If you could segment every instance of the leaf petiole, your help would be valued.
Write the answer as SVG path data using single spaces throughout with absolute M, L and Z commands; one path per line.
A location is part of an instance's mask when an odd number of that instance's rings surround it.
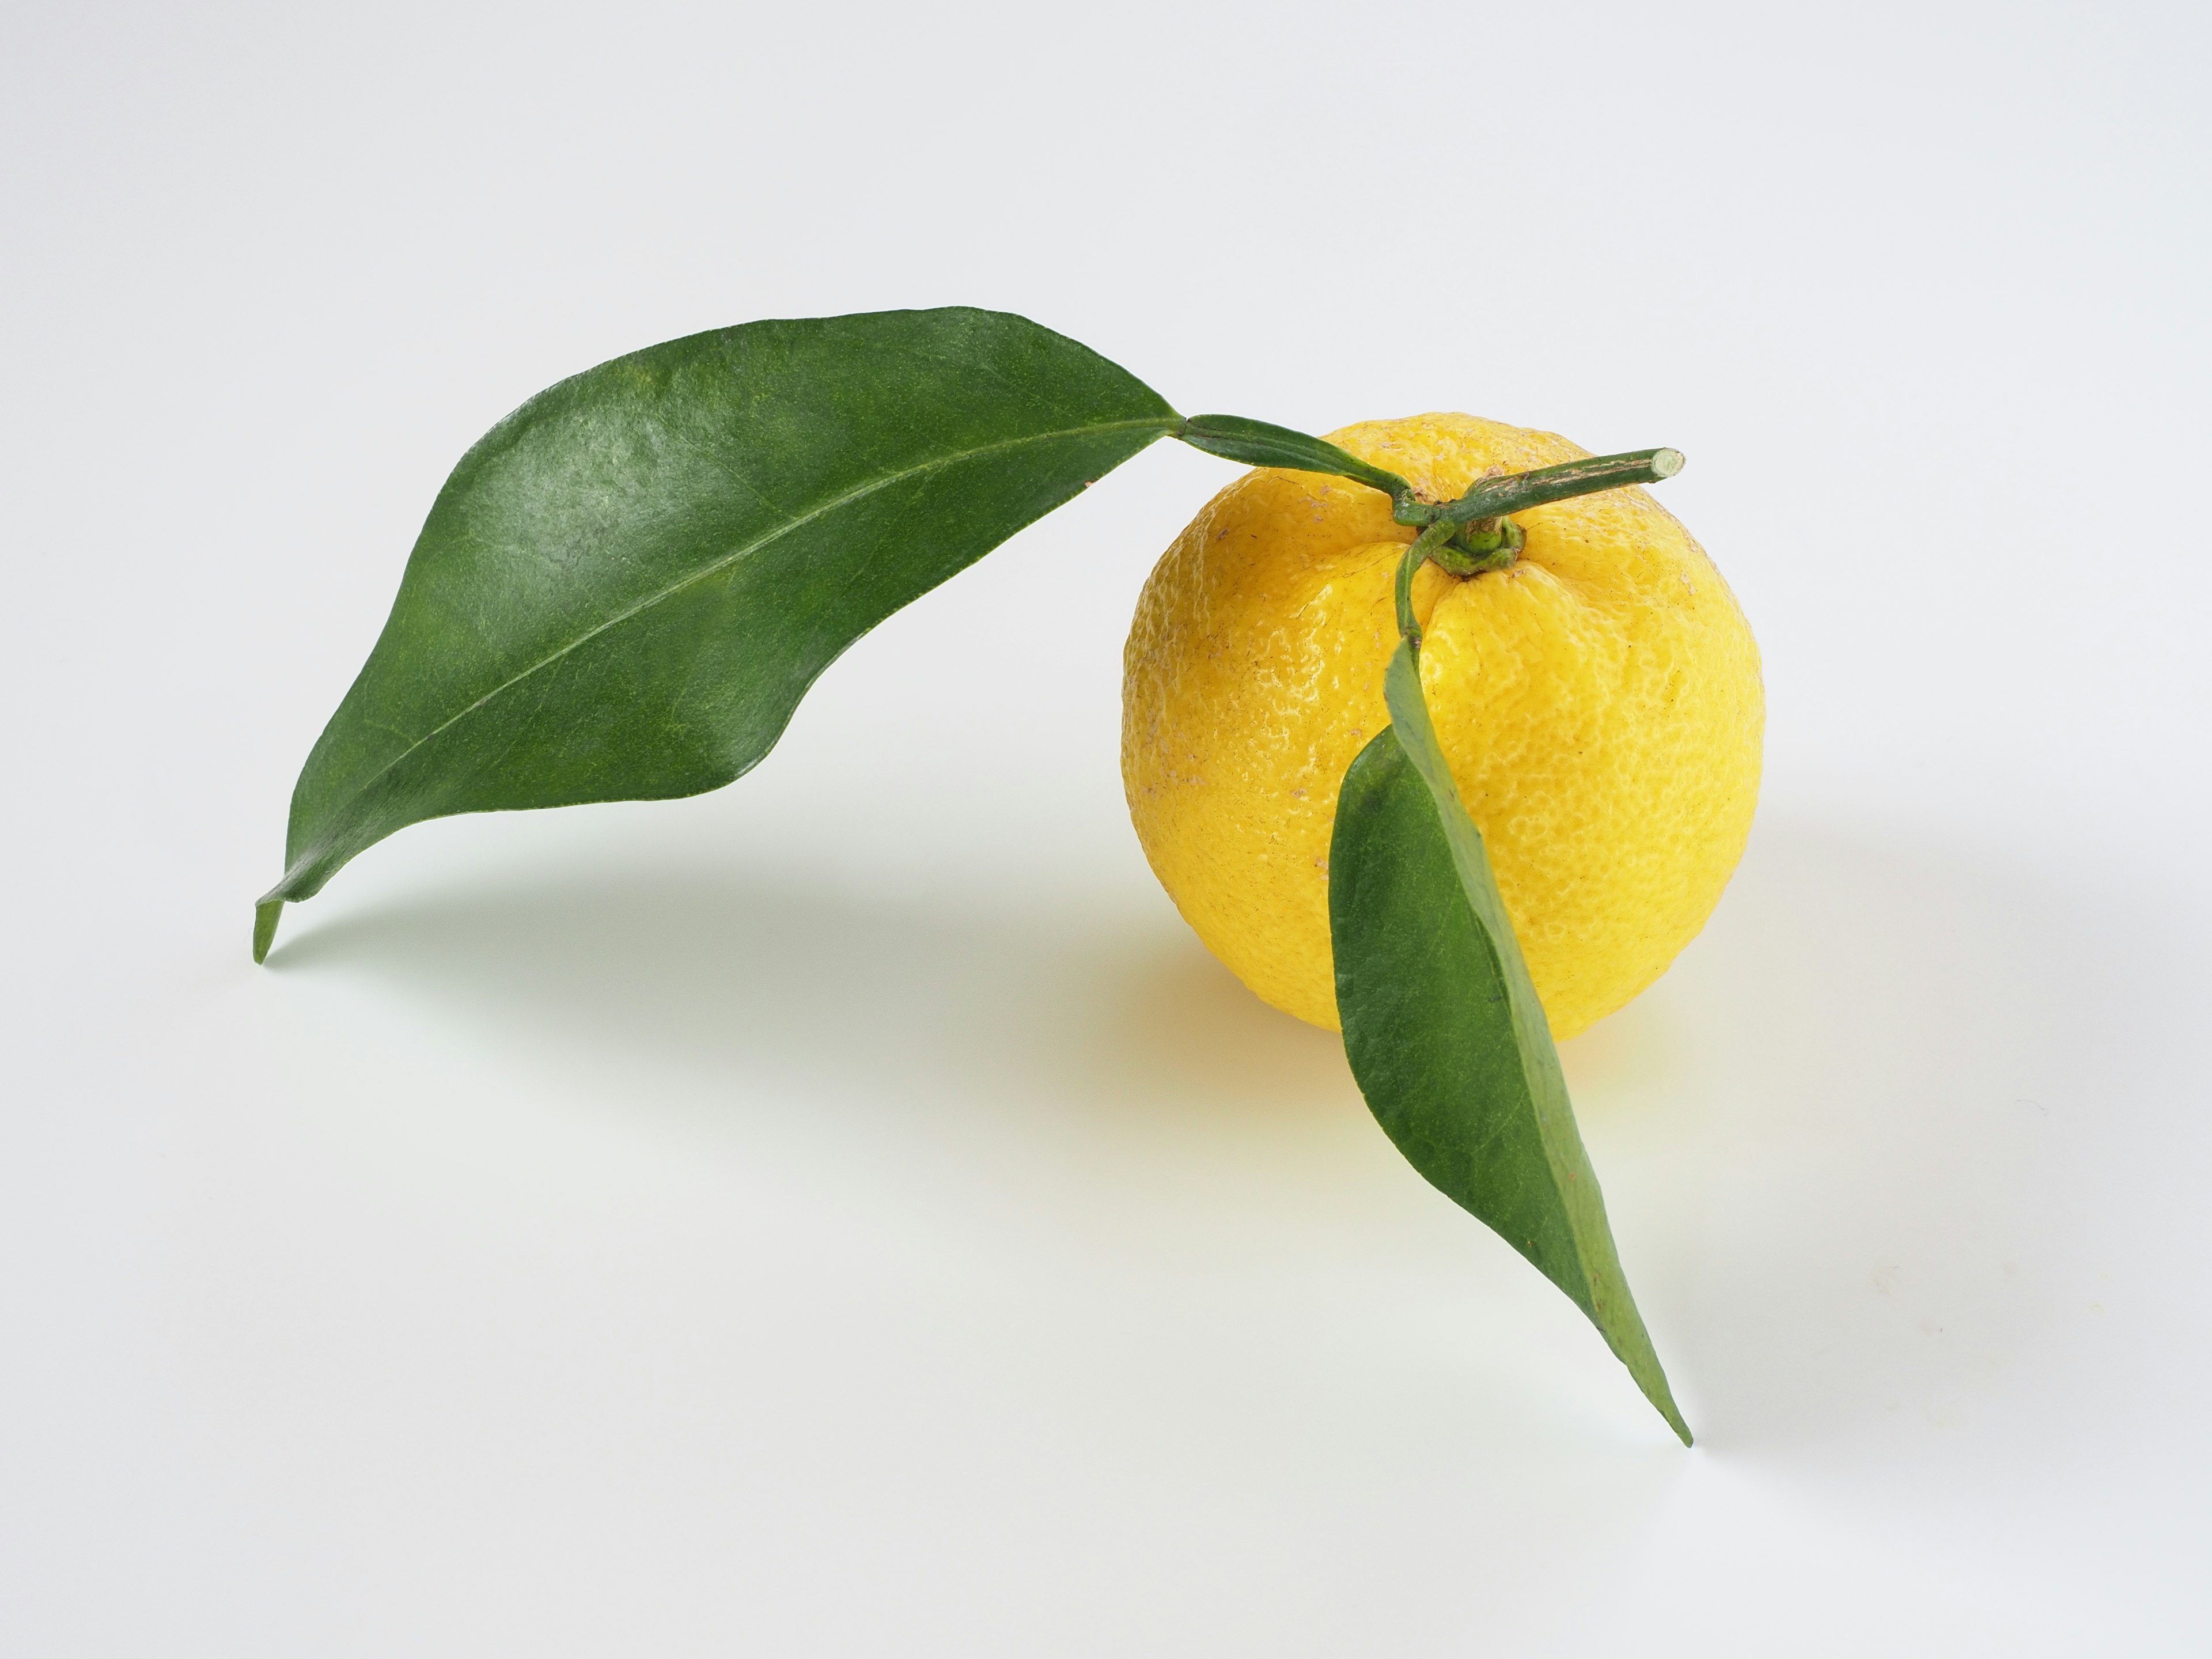
M 1188 416 L 1170 434 L 1188 444 L 1219 458 L 1255 465 L 1328 473 L 1350 478 L 1382 491 L 1396 502 L 1414 501 L 1414 487 L 1401 477 L 1362 459 L 1326 441 L 1268 422 L 1225 414 Z
M 1412 583 L 1421 565 L 1437 554 L 1455 527 L 1439 520 L 1425 527 L 1408 547 L 1400 562 L 1395 580 L 1395 605 L 1397 623 L 1401 638 L 1418 651 L 1422 635 L 1412 605 Z

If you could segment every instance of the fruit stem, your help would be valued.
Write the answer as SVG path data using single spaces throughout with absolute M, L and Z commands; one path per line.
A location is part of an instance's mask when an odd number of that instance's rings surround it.
M 1685 464 L 1680 452 L 1663 447 L 1584 459 L 1520 473 L 1480 479 L 1457 501 L 1437 507 L 1418 502 L 1399 507 L 1394 515 L 1400 523 L 1424 525 L 1441 520 L 1469 526 L 1551 502 L 1633 484 L 1658 482 L 1678 474 Z
M 1525 533 L 1513 520 L 1494 515 L 1456 526 L 1431 557 L 1450 574 L 1464 578 L 1487 570 L 1510 568 L 1525 542 Z
M 1480 479 L 1459 500 L 1439 506 L 1401 497 L 1393 503 L 1395 522 L 1423 526 L 1398 574 L 1399 617 L 1401 634 L 1418 646 L 1418 631 L 1411 623 L 1410 583 L 1421 559 L 1432 559 L 1449 573 L 1464 578 L 1486 571 L 1510 568 L 1525 542 L 1525 532 L 1506 514 L 1554 501 L 1673 477 L 1683 468 L 1684 458 L 1679 451 L 1663 447 L 1577 460 L 1522 473 Z

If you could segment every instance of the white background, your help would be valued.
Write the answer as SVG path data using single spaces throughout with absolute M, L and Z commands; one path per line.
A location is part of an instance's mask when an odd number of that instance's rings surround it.
M 2212 1649 L 2207 877 L 2207 16 L 2201 7 L 1242 5 L 70 7 L 20 0 L 0 23 L 7 992 L 0 1131 L 0 1652 L 56 1655 L 2185 1654 Z M 1691 457 L 1663 496 L 1713 550 L 1762 639 L 1771 704 L 1768 783 L 1748 858 L 1711 926 L 1654 992 L 1570 1048 L 1570 1075 L 1631 1275 L 1699 1444 L 1681 1449 L 1568 1303 L 1404 1166 L 1365 1114 L 1333 1039 L 1260 1006 L 1203 953 L 1153 884 L 1127 824 L 1115 770 L 1119 641 L 1149 562 L 1231 468 L 1164 444 L 882 629 L 831 672 L 759 772 L 700 800 L 453 821 L 406 830 L 294 911 L 265 970 L 249 965 L 250 902 L 276 875 L 291 779 L 374 637 L 424 508 L 467 443 L 540 386 L 638 345 L 749 319 L 956 302 L 1017 309 L 1103 350 L 1177 403 L 1306 427 L 1447 407 Z

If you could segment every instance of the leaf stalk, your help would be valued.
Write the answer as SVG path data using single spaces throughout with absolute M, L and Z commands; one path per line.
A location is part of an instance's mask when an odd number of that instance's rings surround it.
M 1417 652 L 1423 638 L 1413 608 L 1412 584 L 1421 565 L 1436 556 L 1452 532 L 1453 526 L 1440 521 L 1427 526 L 1407 548 L 1400 562 L 1395 579 L 1396 621 L 1402 638 Z

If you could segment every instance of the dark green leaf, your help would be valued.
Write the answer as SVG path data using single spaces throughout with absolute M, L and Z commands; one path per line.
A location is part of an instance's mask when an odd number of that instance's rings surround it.
M 1343 476 L 1367 484 L 1395 498 L 1412 499 L 1412 485 L 1400 476 L 1362 460 L 1328 441 L 1270 423 L 1233 416 L 1205 415 L 1188 418 L 1174 434 L 1182 441 L 1212 454 L 1251 465 L 1287 468 Z
M 1685 1444 L 1691 1440 L 1630 1293 L 1571 1111 L 1557 1054 L 1476 829 L 1460 802 L 1425 707 L 1414 647 L 1402 643 L 1386 672 L 1386 696 L 1394 722 L 1357 757 L 1340 790 L 1329 860 L 1329 899 L 1338 1000 L 1347 1054 L 1358 1083 L 1383 1129 L 1424 1177 L 1500 1234 L 1581 1307 Z
M 1145 385 L 1082 345 L 1018 317 L 964 308 L 751 324 L 667 343 L 606 363 L 547 390 L 500 423 L 463 458 L 431 508 L 381 637 L 306 763 L 292 801 L 285 875 L 257 910 L 255 956 L 265 955 L 283 902 L 312 896 L 346 860 L 403 826 L 451 813 L 695 794 L 730 782 L 769 752 L 810 684 L 860 635 L 1178 425 L 1179 416 Z

